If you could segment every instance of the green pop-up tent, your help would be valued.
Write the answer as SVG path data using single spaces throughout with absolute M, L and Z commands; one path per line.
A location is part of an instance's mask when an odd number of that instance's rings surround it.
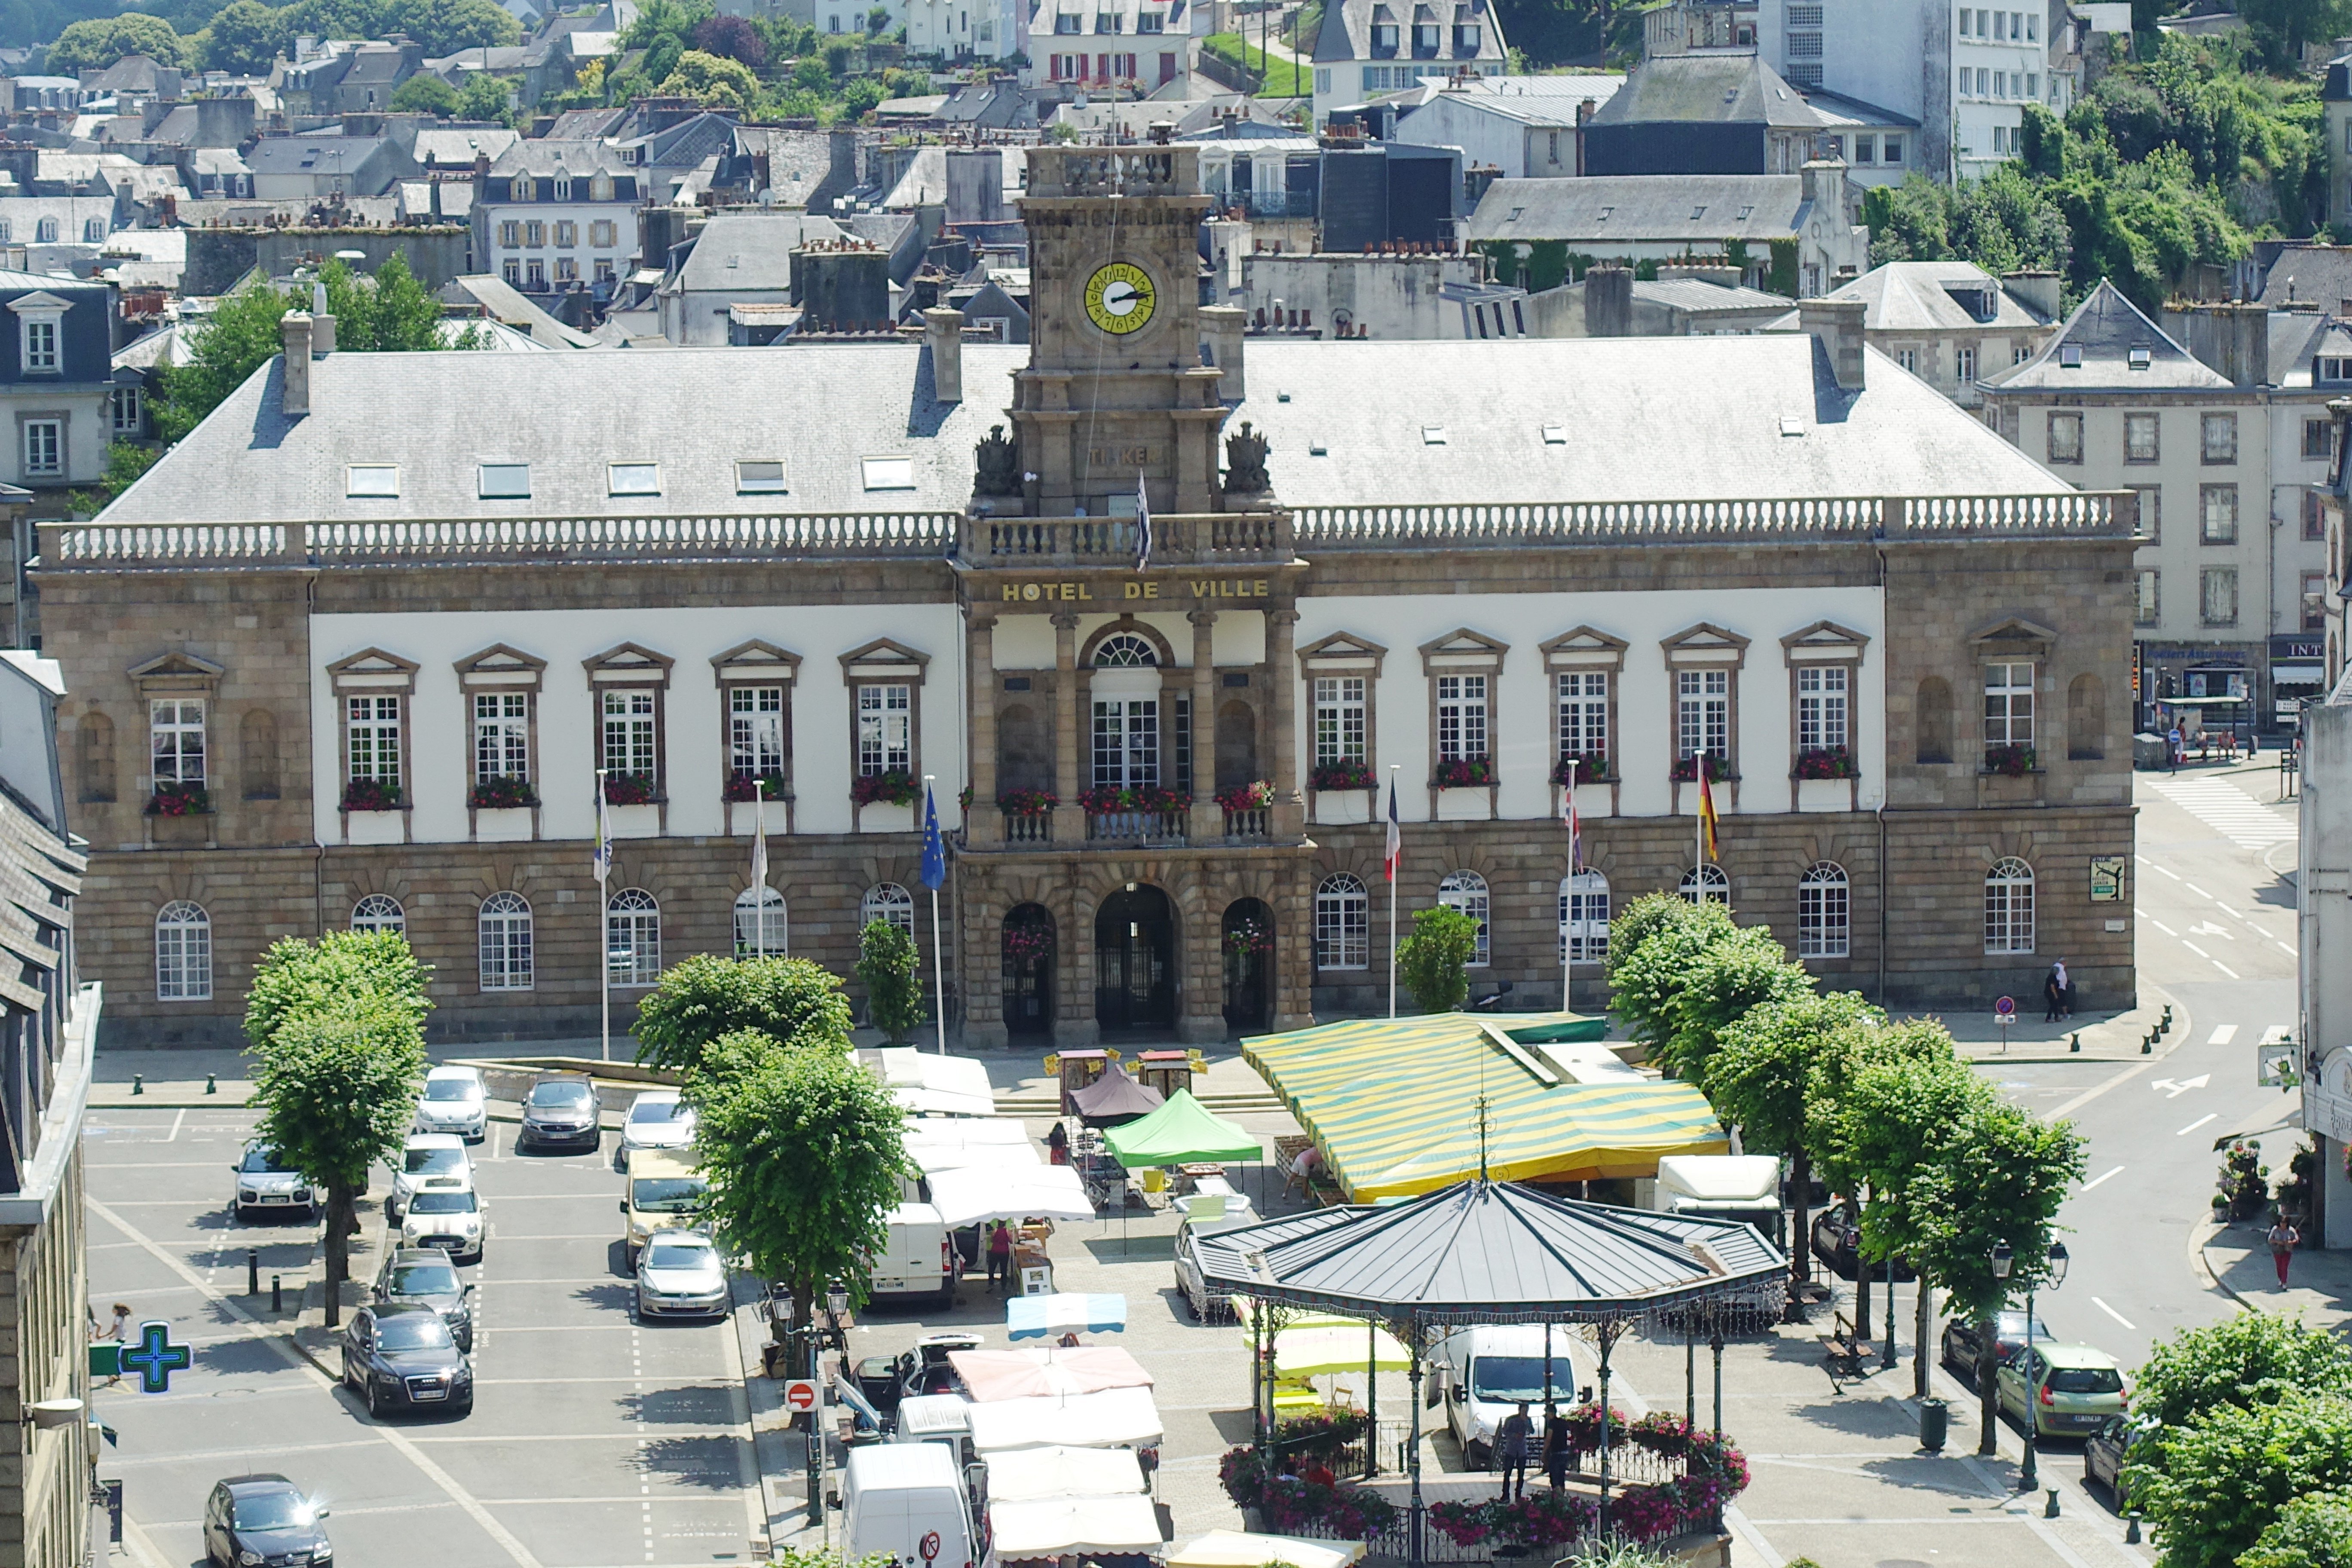
M 1120 1163 L 1129 1168 L 1261 1160 L 1264 1156 L 1261 1142 L 1241 1127 L 1209 1111 L 1187 1090 L 1179 1089 L 1151 1114 L 1105 1132 L 1106 1142 Z

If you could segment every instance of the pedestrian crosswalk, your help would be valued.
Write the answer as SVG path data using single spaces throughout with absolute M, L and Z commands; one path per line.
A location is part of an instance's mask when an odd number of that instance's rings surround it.
M 2295 839 L 2299 832 L 2294 820 L 2279 810 L 2257 802 L 2246 791 L 2221 779 L 2151 780 L 2154 789 L 2241 847 L 2258 849 Z

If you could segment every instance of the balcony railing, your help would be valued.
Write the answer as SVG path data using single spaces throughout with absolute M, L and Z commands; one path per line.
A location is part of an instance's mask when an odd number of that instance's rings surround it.
M 1018 814 L 1007 812 L 1003 815 L 1004 841 L 1010 844 L 1046 844 L 1052 842 L 1054 816 L 1049 812 Z
M 974 565 L 1026 569 L 1062 565 L 1134 565 L 1139 558 L 1138 529 L 1132 518 L 1002 518 L 982 516 L 963 520 L 963 556 Z M 1222 567 L 1285 563 L 1292 558 L 1292 537 L 1287 515 L 1279 511 L 1153 516 L 1150 560 L 1154 564 Z
M 1265 839 L 1271 837 L 1271 811 L 1265 806 L 1239 811 L 1227 810 L 1223 814 L 1225 837 L 1229 839 Z
M 1154 812 L 1137 811 L 1091 814 L 1087 816 L 1088 841 L 1141 844 L 1182 844 L 1187 838 L 1188 815 L 1185 811 Z

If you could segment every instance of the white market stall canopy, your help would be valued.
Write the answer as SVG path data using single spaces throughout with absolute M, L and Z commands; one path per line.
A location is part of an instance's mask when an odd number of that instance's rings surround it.
M 1313 1540 L 1217 1529 L 1171 1552 L 1166 1560 L 1167 1568 L 1267 1568 L 1271 1565 L 1285 1565 L 1288 1568 L 1349 1568 L 1366 1554 L 1364 1542 Z
M 996 1218 L 1091 1219 L 1096 1212 L 1075 1168 L 1047 1165 L 1032 1167 L 967 1167 L 940 1171 L 928 1176 L 932 1200 L 945 1224 L 953 1229 Z
M 1072 1331 L 1124 1332 L 1128 1313 L 1126 1296 L 1119 1293 L 1055 1292 L 1043 1295 L 1011 1298 L 1007 1304 L 1008 1338 L 1015 1341 Z
M 1080 1345 L 1034 1349 L 954 1351 L 947 1358 L 974 1403 L 995 1403 L 1012 1399 L 1090 1394 L 1111 1388 L 1150 1387 L 1154 1380 L 1127 1351 L 1117 1347 Z
M 1155 1445 L 1160 1441 L 1163 1426 L 1150 1388 L 1117 1388 L 1083 1395 L 1025 1398 L 972 1405 L 971 1413 L 972 1447 L 980 1454 L 1054 1447 L 1106 1447 Z
M 1071 1497 L 1103 1497 L 1143 1493 L 1147 1484 L 1135 1452 L 1125 1448 L 1090 1448 L 1054 1446 L 995 1453 L 986 1459 L 987 1494 L 992 1505 Z M 1254 1562 L 1244 1568 L 1259 1568 Z
M 927 1178 L 945 1171 L 982 1167 L 1021 1169 L 1043 1166 L 1044 1163 L 1034 1145 L 992 1143 L 950 1144 L 919 1139 L 909 1134 L 903 1142 L 908 1157 Z
M 877 1071 L 902 1106 L 912 1112 L 971 1117 L 994 1117 L 998 1111 L 985 1066 L 972 1058 L 929 1054 L 912 1047 L 883 1047 L 857 1053 Z
M 1034 1146 L 1020 1120 L 1008 1117 L 917 1117 L 909 1118 L 903 1125 L 903 1137 L 909 1145 L 918 1142 L 950 1147 L 1000 1146 Z
M 1156 1511 L 1150 1499 L 1140 1494 L 1107 1497 L 1062 1497 L 1026 1501 L 992 1503 L 989 1510 L 993 1555 L 1002 1561 L 1049 1558 L 1073 1553 L 1150 1552 L 1162 1544 Z

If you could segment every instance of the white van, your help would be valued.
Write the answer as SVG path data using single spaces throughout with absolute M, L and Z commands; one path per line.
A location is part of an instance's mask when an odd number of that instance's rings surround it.
M 1443 1338 L 1437 1350 L 1437 1372 L 1449 1425 L 1472 1469 L 1491 1468 L 1496 1429 L 1522 1401 L 1528 1403 L 1536 1442 L 1540 1439 L 1545 1385 L 1546 1337 L 1549 1331 L 1552 1398 L 1562 1408 L 1576 1403 L 1577 1373 L 1570 1352 L 1578 1338 L 1570 1328 L 1536 1324 L 1463 1329 Z
M 949 1229 L 936 1207 L 927 1203 L 904 1203 L 886 1215 L 887 1239 L 873 1259 L 870 1291 L 875 1300 L 914 1296 L 931 1297 L 949 1306 L 953 1306 L 957 1263 Z
M 960 1470 L 973 1460 L 971 1446 L 971 1401 L 960 1394 L 914 1394 L 902 1397 L 897 1411 L 897 1430 L 893 1440 L 901 1443 L 935 1443 L 955 1457 Z
M 1780 1194 L 1780 1161 L 1769 1155 L 1685 1155 L 1662 1158 L 1647 1207 L 1656 1212 L 1697 1217 L 1742 1220 L 1754 1226 L 1763 1237 L 1786 1250 L 1785 1218 Z
M 948 1447 L 933 1441 L 861 1446 L 848 1450 L 841 1491 L 843 1555 L 853 1563 L 876 1553 L 894 1559 L 904 1568 L 975 1568 L 975 1541 L 967 1493 L 956 1458 Z M 926 1552 L 927 1537 L 936 1535 L 937 1544 Z

